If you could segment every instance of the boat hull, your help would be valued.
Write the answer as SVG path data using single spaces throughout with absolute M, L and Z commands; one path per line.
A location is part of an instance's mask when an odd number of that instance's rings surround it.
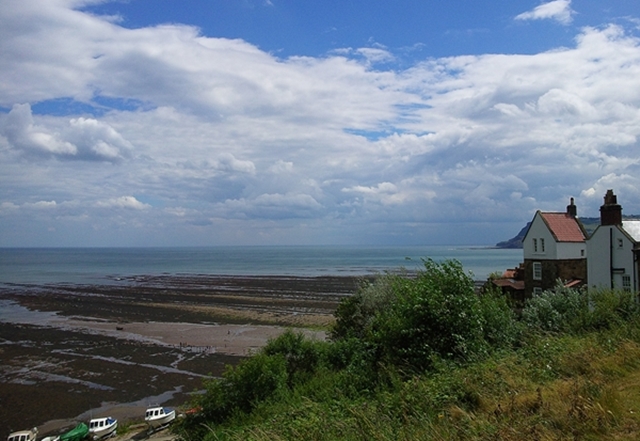
M 33 429 L 11 433 L 8 438 L 8 441 L 35 441 L 38 433 L 38 429 L 34 427 Z
M 94 440 L 96 440 L 108 437 L 115 435 L 118 424 L 116 420 L 110 417 L 105 418 L 91 419 L 89 426 L 89 432 L 92 436 Z
M 151 408 L 147 410 L 145 417 L 145 422 L 153 429 L 167 425 L 171 423 L 175 420 L 176 415 L 175 410 L 167 409 L 159 407 L 160 408 Z

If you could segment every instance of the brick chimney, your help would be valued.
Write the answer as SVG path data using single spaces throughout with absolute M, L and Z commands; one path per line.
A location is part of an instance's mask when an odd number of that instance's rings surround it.
M 575 204 L 574 203 L 574 197 L 570 198 L 570 204 L 565 208 L 567 209 L 566 214 L 571 217 L 574 218 L 577 216 L 577 208 Z
M 617 196 L 613 192 L 613 190 L 609 189 L 604 197 L 604 204 L 600 207 L 601 219 L 601 225 L 622 225 L 622 208 L 617 202 Z

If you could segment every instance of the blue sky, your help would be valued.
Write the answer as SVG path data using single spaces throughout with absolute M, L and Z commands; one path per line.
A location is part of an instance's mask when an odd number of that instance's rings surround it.
M 589 1 L 431 1 L 127 0 L 4 0 L 0 5 L 0 246 L 116 246 L 320 244 L 436 244 L 487 245 L 513 236 L 539 210 L 562 211 L 573 196 L 581 216 L 597 216 L 606 189 L 613 188 L 626 214 L 640 214 L 640 148 L 640 6 L 635 0 Z

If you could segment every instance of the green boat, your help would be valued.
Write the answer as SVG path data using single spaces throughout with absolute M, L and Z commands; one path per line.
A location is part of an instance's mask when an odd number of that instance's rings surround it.
M 67 432 L 59 436 L 59 441 L 80 441 L 84 439 L 88 435 L 89 431 L 88 426 L 84 423 L 80 423 L 74 428 L 68 432 Z

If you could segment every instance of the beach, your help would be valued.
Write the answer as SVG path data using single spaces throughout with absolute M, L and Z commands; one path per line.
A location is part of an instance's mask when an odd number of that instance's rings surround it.
M 5 285 L 0 290 L 2 309 L 0 316 L 0 436 L 6 437 L 11 431 L 37 426 L 41 436 L 58 433 L 80 421 L 88 421 L 91 417 L 110 416 L 118 418 L 121 425 L 141 421 L 149 403 L 181 408 L 188 405 L 192 395 L 202 389 L 203 380 L 222 375 L 227 365 L 234 365 L 288 328 L 305 333 L 309 338 L 324 339 L 326 329 L 340 300 L 354 292 L 364 277 L 321 276 L 317 277 L 273 276 L 156 275 L 119 278 L 100 284 Z

